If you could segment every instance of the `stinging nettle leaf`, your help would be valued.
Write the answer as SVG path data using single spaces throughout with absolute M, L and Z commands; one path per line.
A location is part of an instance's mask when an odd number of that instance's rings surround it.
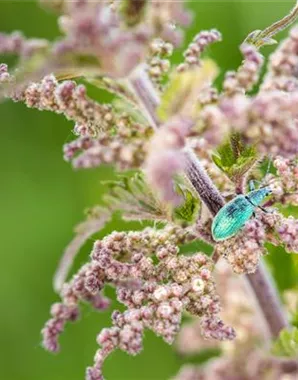
M 272 350 L 271 350 L 274 355 L 278 356 L 282 356 L 294 358 L 298 358 L 298 327 L 294 327 L 290 329 L 284 329 L 280 332 L 279 336 L 275 342 L 273 343 Z
M 219 169 L 225 173 L 231 180 L 235 182 L 244 175 L 253 167 L 257 160 L 257 149 L 253 146 L 249 146 L 244 144 L 239 133 L 233 133 L 226 142 L 217 148 L 217 153 L 212 155 L 213 162 L 217 165 Z
M 120 107 L 126 111 L 126 109 L 132 110 L 132 108 L 138 104 L 133 94 L 125 83 L 110 77 L 102 75 L 101 76 L 97 75 L 99 76 L 87 77 L 84 79 L 91 84 L 97 88 L 102 89 L 112 94 L 116 95 L 121 99 L 115 98 L 113 102 L 115 104 L 115 108 L 118 100 L 119 100 L 119 109 Z M 134 113 L 137 113 L 137 109 L 136 106 L 133 110 Z
M 161 121 L 165 121 L 177 114 L 189 116 L 194 116 L 198 110 L 198 103 L 197 99 L 200 89 L 214 80 L 218 72 L 216 64 L 211 59 L 207 59 L 202 61 L 202 66 L 197 68 L 191 69 L 181 73 L 177 72 L 173 73 L 171 77 L 170 82 L 162 97 L 160 106 L 157 110 L 157 114 Z
M 104 195 L 104 200 L 108 207 L 110 209 L 114 211 L 122 211 L 124 219 L 133 220 L 156 220 L 165 221 L 169 219 L 168 208 L 155 197 L 151 189 L 145 181 L 143 173 L 138 172 L 132 176 L 124 175 L 117 181 L 109 181 L 105 182 L 109 189 L 108 194 Z
M 184 200 L 183 204 L 182 205 L 175 208 L 173 212 L 173 218 L 184 222 L 193 223 L 196 218 L 198 213 L 199 205 L 199 201 L 197 197 L 195 197 L 191 190 L 185 185 L 177 182 L 176 187 L 176 192 L 180 195 L 181 195 Z

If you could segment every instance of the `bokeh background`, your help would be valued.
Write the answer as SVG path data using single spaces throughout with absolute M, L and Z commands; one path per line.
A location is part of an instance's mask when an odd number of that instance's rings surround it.
M 83 317 L 79 323 L 68 326 L 61 340 L 62 349 L 60 355 L 51 355 L 40 347 L 40 330 L 49 315 L 49 306 L 58 299 L 52 288 L 52 277 L 62 251 L 73 235 L 73 226 L 83 219 L 84 209 L 100 202 L 103 189 L 102 180 L 114 178 L 112 168 L 102 168 L 86 171 L 73 171 L 68 163 L 64 162 L 62 156 L 62 145 L 73 137 L 71 130 L 73 125 L 61 116 L 30 109 L 8 101 L 0 105 L 1 138 L 0 143 L 0 225 L 1 237 L 0 242 L 1 256 L 0 279 L 0 327 L 1 357 L 0 378 L 7 380 L 80 380 L 84 378 L 85 367 L 92 363 L 94 353 L 97 348 L 95 337 L 102 327 L 110 325 L 110 311 L 100 314 L 85 307 Z M 188 4 L 195 14 L 194 24 L 186 33 L 186 43 L 190 41 L 193 35 L 203 29 L 216 28 L 222 32 L 224 41 L 209 48 L 209 53 L 219 64 L 222 71 L 236 68 L 241 61 L 238 46 L 250 31 L 263 28 L 287 13 L 295 1 L 210 1 L 194 0 Z M 105 373 L 108 380 L 160 380 L 170 378 L 187 359 L 180 357 L 159 338 L 148 332 L 145 337 L 143 354 L 133 358 L 121 352 L 116 352 L 105 364 Z M 53 39 L 59 34 L 55 15 L 40 8 L 36 2 L 0 0 L 0 31 L 10 32 L 16 29 L 23 31 L 26 36 Z M 281 290 L 292 287 L 297 280 L 292 258 L 281 249 L 274 248 L 267 260 Z M 125 225 L 116 218 L 98 237 L 114 229 L 140 228 L 140 224 Z M 91 239 L 84 247 L 76 262 L 77 267 L 86 260 L 92 245 Z M 100 95 L 90 87 L 90 94 L 96 98 Z M 268 55 L 273 47 L 266 47 L 263 52 Z M 174 55 L 174 60 L 178 60 L 181 50 Z M 113 295 L 112 289 L 108 289 L 108 294 Z M 277 39 L 284 37 L 284 32 Z

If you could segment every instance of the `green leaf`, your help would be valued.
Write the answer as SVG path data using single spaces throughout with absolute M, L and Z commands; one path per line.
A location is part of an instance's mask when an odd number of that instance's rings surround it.
M 291 315 L 291 324 L 298 329 L 298 309 L 296 312 Z
M 253 167 L 257 160 L 257 152 L 255 147 L 246 145 L 243 142 L 240 133 L 232 133 L 228 140 L 221 145 L 217 149 L 217 153 L 212 156 L 213 161 L 218 167 L 222 171 L 235 183 Z
M 155 197 L 151 189 L 145 181 L 143 173 L 137 172 L 132 176 L 126 175 L 120 176 L 119 181 L 109 181 L 105 182 L 109 189 L 108 194 L 104 196 L 104 200 L 110 210 L 117 211 L 115 210 L 122 211 L 124 219 L 133 220 L 159 220 L 164 221 L 168 220 L 168 208 Z
M 266 262 L 270 267 L 278 289 L 282 292 L 286 291 L 286 295 L 287 294 L 292 291 L 298 293 L 298 272 L 295 266 L 294 260 L 297 255 L 286 254 L 284 247 L 274 245 L 271 243 L 266 242 L 265 246 L 269 253 L 265 258 Z M 297 300 L 297 314 L 298 312 L 298 298 Z
M 122 99 L 126 101 L 125 104 L 130 108 L 132 108 L 132 105 L 136 106 L 138 104 L 136 99 L 132 92 L 129 89 L 125 84 L 125 83 L 110 77 L 101 75 L 103 76 L 89 77 L 85 78 L 86 81 L 96 87 L 107 91 L 112 94 L 119 96 Z M 135 111 L 136 113 L 136 109 L 135 107 Z
M 197 217 L 199 206 L 199 200 L 187 186 L 181 183 L 177 183 L 176 186 L 176 192 L 183 197 L 184 201 L 182 205 L 175 208 L 173 212 L 173 218 L 181 221 L 190 223 L 194 222 L 195 218 Z
M 197 102 L 198 91 L 205 85 L 214 79 L 218 71 L 215 63 L 211 60 L 204 60 L 202 66 L 197 68 L 188 70 L 182 73 L 174 72 L 171 77 L 170 82 L 162 97 L 160 106 L 157 110 L 157 114 L 161 121 L 165 121 L 175 115 L 185 115 L 189 117 L 195 116 L 198 111 L 198 100 Z
M 283 356 L 295 358 L 297 357 L 298 359 L 298 328 L 294 327 L 291 329 L 284 329 L 280 332 L 279 336 L 275 342 L 274 343 L 271 351 L 274 355 L 279 356 Z
M 246 43 L 253 45 L 258 48 L 259 48 L 266 45 L 272 45 L 277 43 L 278 42 L 270 37 L 267 37 L 263 30 L 255 30 L 248 35 L 244 41 Z
M 126 113 L 125 114 L 130 116 L 133 120 L 140 124 L 147 125 L 148 123 L 146 119 L 142 113 L 135 107 L 133 105 L 127 98 L 116 98 L 112 101 L 112 105 L 116 109 L 114 110 L 120 114 Z M 147 137 L 151 137 L 149 136 L 144 136 L 144 138 Z

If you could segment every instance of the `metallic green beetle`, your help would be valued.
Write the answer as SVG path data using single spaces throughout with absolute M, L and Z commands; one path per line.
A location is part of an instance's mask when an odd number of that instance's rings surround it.
M 213 220 L 212 227 L 212 236 L 215 241 L 220 241 L 225 240 L 237 234 L 239 231 L 251 217 L 254 213 L 255 208 L 258 207 L 265 211 L 260 205 L 263 201 L 265 197 L 269 195 L 272 191 L 269 187 L 265 187 L 255 190 L 251 191 L 245 195 L 239 195 L 223 206 L 215 216 Z

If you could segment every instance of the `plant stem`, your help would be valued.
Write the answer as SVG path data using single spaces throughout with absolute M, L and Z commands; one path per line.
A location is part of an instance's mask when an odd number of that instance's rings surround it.
M 282 329 L 288 326 L 288 322 L 283 310 L 276 290 L 264 265 L 260 264 L 255 273 L 246 275 L 248 282 L 259 305 L 272 337 L 277 337 Z M 194 154 L 190 149 L 185 148 L 186 168 L 186 174 L 192 184 L 198 193 L 202 201 L 206 205 L 213 216 L 217 213 L 224 204 L 224 199 Z M 156 109 L 160 102 L 159 97 L 145 70 L 140 68 L 133 73 L 130 79 L 130 85 L 140 103 L 141 107 L 145 110 L 149 120 L 154 128 L 156 129 L 161 125 L 156 114 Z
M 276 34 L 283 30 L 293 23 L 294 23 L 297 18 L 298 14 L 298 3 L 297 1 L 295 5 L 292 9 L 285 17 L 280 20 L 277 21 L 263 30 L 261 33 L 261 37 L 267 39 L 272 37 Z
M 188 178 L 199 195 L 201 200 L 207 207 L 213 216 L 216 215 L 220 208 L 222 208 L 225 202 L 223 197 L 215 186 L 203 167 L 200 162 L 192 151 L 188 148 L 185 149 L 186 169 L 186 174 Z
M 277 21 L 263 30 L 257 30 L 251 33 L 246 37 L 245 42 L 254 45 L 257 49 L 267 44 L 275 43 L 275 41 L 270 39 L 276 34 L 285 29 L 290 25 L 295 22 L 298 16 L 298 0 L 295 5 L 289 13 L 282 19 Z
M 130 80 L 128 83 L 139 100 L 139 102 L 153 128 L 156 129 L 161 125 L 156 114 L 156 109 L 159 105 L 160 101 L 159 97 L 149 77 L 148 77 L 144 67 L 140 65 L 131 76 Z
M 289 325 L 287 318 L 285 314 L 277 292 L 276 287 L 270 274 L 265 266 L 264 262 L 260 262 L 257 269 L 254 273 L 245 275 L 248 282 L 253 292 L 269 328 L 272 337 L 277 337 L 282 329 L 288 327 Z

